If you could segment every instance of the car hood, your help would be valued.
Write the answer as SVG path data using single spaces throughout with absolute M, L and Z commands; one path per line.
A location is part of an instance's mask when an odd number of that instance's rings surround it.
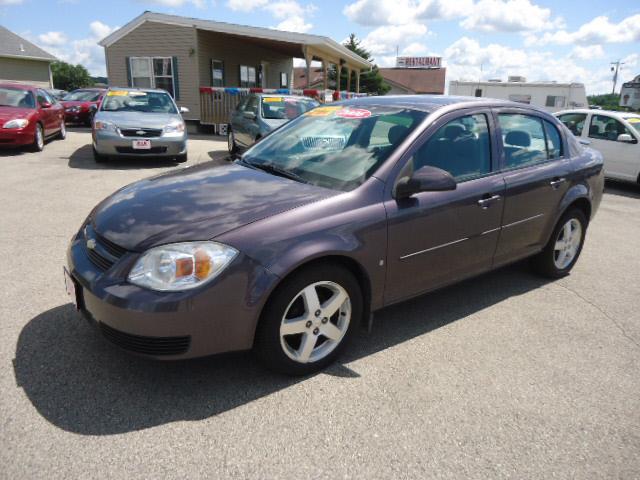
M 0 109 L 0 123 L 3 124 L 7 121 L 14 119 L 27 118 L 31 116 L 35 111 L 34 109 L 14 107 L 8 107 L 2 106 Z
M 92 222 L 96 231 L 109 240 L 129 250 L 142 251 L 156 245 L 184 241 L 207 240 L 242 226 L 302 205 L 335 195 L 339 192 L 298 182 L 235 164 L 219 166 L 209 162 L 136 182 L 118 191 L 99 204 L 92 215 Z
M 152 113 L 142 112 L 111 112 L 99 111 L 96 116 L 96 120 L 105 121 L 113 123 L 117 126 L 123 128 L 156 128 L 161 129 L 168 124 L 174 122 L 183 120 L 179 114 Z

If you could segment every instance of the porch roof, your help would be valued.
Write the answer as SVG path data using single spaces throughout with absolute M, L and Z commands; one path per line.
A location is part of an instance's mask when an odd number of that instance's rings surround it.
M 372 65 L 366 60 L 332 39 L 324 36 L 283 31 L 267 28 L 247 26 L 152 12 L 146 11 L 122 27 L 100 41 L 99 46 L 108 47 L 145 22 L 161 23 L 195 28 L 200 30 L 216 32 L 245 38 L 251 42 L 266 46 L 298 58 L 316 58 L 337 63 L 341 61 L 352 69 L 363 70 L 371 69 Z

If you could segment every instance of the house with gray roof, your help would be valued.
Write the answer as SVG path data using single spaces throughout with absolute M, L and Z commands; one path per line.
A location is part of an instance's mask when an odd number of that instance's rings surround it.
M 50 66 L 57 58 L 30 42 L 0 25 L 0 82 L 5 81 L 30 84 L 46 88 L 52 88 L 53 84 Z

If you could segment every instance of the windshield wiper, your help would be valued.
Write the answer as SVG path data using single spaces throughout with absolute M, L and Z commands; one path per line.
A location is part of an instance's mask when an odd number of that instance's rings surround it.
M 309 182 L 305 179 L 299 175 L 291 171 L 278 166 L 272 163 L 266 163 L 250 162 L 244 159 L 240 159 L 239 162 L 253 168 L 262 170 L 268 173 L 287 178 L 303 183 L 308 184 Z

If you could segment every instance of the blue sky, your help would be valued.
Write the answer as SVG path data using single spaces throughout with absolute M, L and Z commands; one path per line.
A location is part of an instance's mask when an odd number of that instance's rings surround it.
M 621 80 L 627 80 L 640 73 L 640 2 L 612 0 L 605 2 L 555 0 L 350 0 L 341 2 L 333 0 L 140 0 L 132 1 L 112 0 L 105 2 L 74 0 L 0 0 L 0 24 L 29 39 L 64 60 L 83 64 L 94 74 L 104 74 L 104 54 L 97 41 L 145 10 L 326 35 L 341 42 L 353 31 L 372 52 L 378 64 L 392 67 L 397 47 L 401 55 L 440 55 L 448 69 L 447 80 L 501 78 L 506 80 L 507 75 L 524 75 L 529 80 L 579 81 L 586 84 L 588 93 L 605 93 L 611 90 L 610 62 L 621 59 L 626 62 L 621 72 Z

